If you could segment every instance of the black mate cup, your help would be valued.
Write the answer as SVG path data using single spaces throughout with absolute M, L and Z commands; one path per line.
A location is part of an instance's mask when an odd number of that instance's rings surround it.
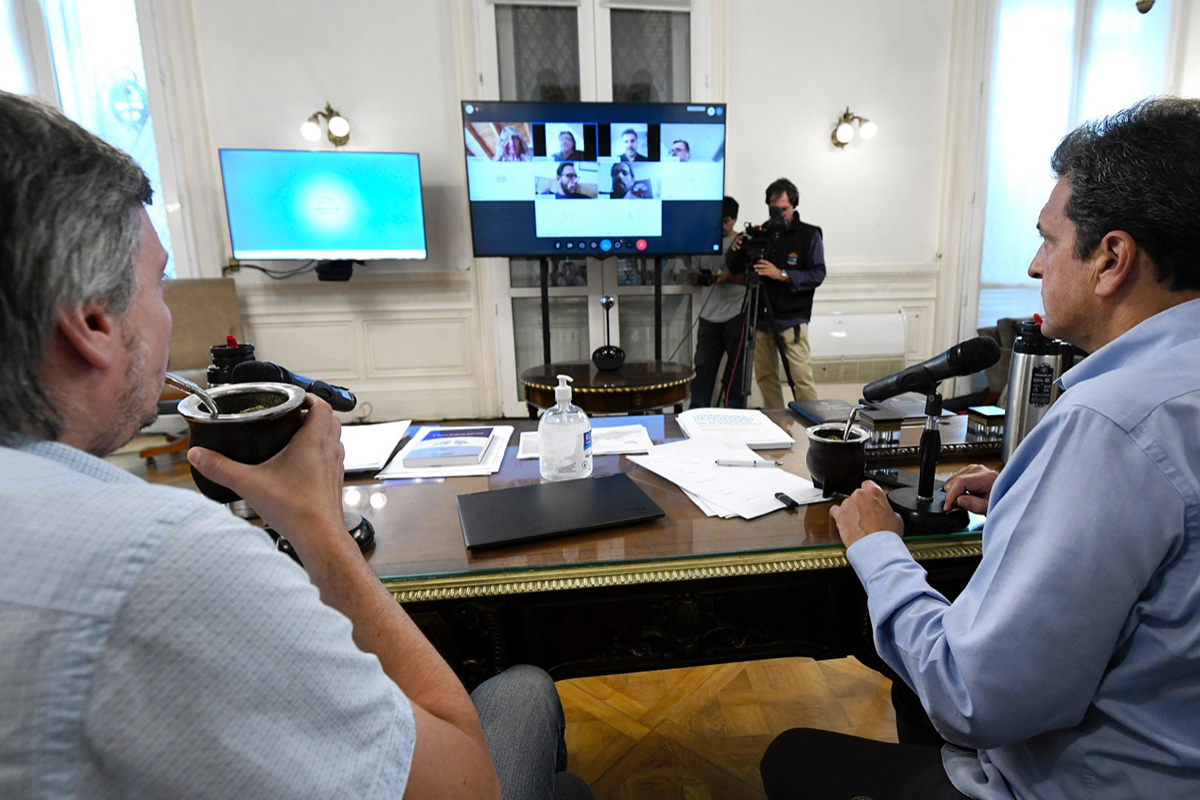
M 190 445 L 206 447 L 239 462 L 250 464 L 263 463 L 284 448 L 300 426 L 305 391 L 297 386 L 277 383 L 244 383 L 216 386 L 207 390 L 217 405 L 218 415 L 212 416 L 196 395 L 190 395 L 180 402 L 178 410 L 189 426 Z M 207 497 L 221 503 L 228 503 L 241 499 L 238 494 L 226 487 L 211 481 L 192 468 L 191 474 L 199 490 Z
M 865 444 L 870 434 L 859 426 L 851 426 L 848 437 L 844 438 L 846 423 L 823 423 L 806 428 L 808 446 L 806 464 L 814 486 L 821 489 L 825 498 L 835 493 L 848 494 L 859 488 L 865 478 Z

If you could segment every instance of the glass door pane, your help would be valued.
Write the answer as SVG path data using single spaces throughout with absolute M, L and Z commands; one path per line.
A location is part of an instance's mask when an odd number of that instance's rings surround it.
M 614 9 L 609 14 L 612 97 L 615 102 L 685 102 L 691 99 L 690 17 L 688 12 Z M 653 294 L 655 259 L 624 258 L 617 261 L 615 293 L 618 297 L 617 329 L 621 345 L 631 360 L 655 359 L 654 299 Z M 691 364 L 694 348 L 692 338 L 692 292 L 688 283 L 688 261 L 685 257 L 664 259 L 662 274 L 662 360 Z M 650 293 L 632 293 L 623 287 L 649 287 Z
M 42 0 L 62 112 L 81 125 L 132 156 L 147 174 L 156 199 L 146 210 L 167 253 L 172 251 L 167 222 L 158 155 L 147 98 L 146 77 L 134 0 Z M 172 258 L 167 265 L 167 275 L 174 277 L 174 263 Z
M 550 297 L 549 308 L 551 357 L 554 362 L 588 360 L 591 353 L 588 328 L 589 298 L 585 296 Z M 524 398 L 524 390 L 519 381 L 520 374 L 530 368 L 545 363 L 544 356 L 542 318 L 540 296 L 513 297 L 512 304 L 516 368 L 517 375 L 511 376 L 517 397 Z
M 655 356 L 654 294 L 623 295 L 617 304 L 620 333 L 620 345 L 630 360 L 653 360 Z M 662 301 L 662 360 L 691 365 L 694 348 L 692 332 L 691 294 L 663 294 Z
M 1097 0 L 1092 8 L 1091 35 L 1086 57 L 1081 94 L 1079 121 L 1106 116 L 1129 106 L 1143 98 L 1163 92 L 1168 84 L 1169 23 L 1173 15 L 1170 0 L 1158 0 L 1152 13 L 1140 14 L 1135 5 L 1118 0 Z
M 1068 126 L 1072 95 L 1073 47 L 1075 36 L 1075 0 L 1002 0 L 998 13 L 988 132 L 986 208 L 981 259 L 978 327 L 991 326 L 1001 317 L 1027 317 L 1040 310 L 1040 282 L 1028 277 L 1025 271 L 1039 244 L 1034 222 L 1054 183 L 1048 168 L 1049 155 Z
M 691 99 L 690 16 L 683 12 L 628 10 L 612 10 L 610 15 L 613 100 L 619 102 L 686 102 Z
M 504 5 L 496 7 L 496 22 L 500 93 L 500 100 L 557 101 L 579 101 L 580 96 L 579 41 L 577 11 L 572 7 Z

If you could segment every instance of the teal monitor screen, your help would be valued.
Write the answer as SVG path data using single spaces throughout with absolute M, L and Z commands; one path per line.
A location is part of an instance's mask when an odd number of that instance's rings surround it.
M 410 153 L 324 152 L 269 150 L 221 149 L 219 155 L 234 259 L 243 260 L 319 260 L 427 259 L 419 155 Z

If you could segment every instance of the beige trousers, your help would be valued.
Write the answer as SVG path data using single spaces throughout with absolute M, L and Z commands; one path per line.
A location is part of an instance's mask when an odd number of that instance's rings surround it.
M 754 362 L 755 379 L 763 399 L 763 408 L 785 408 L 785 402 L 793 399 L 789 396 L 785 401 L 781 380 L 779 356 L 774 335 L 756 331 Z M 798 339 L 792 329 L 786 329 L 781 334 L 796 390 L 796 400 L 809 400 L 818 399 L 811 365 L 807 324 L 801 324 Z

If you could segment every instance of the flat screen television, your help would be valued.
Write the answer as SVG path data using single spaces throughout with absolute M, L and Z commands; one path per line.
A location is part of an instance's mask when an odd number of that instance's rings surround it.
M 606 103 L 558 103 L 467 101 L 462 103 L 466 166 L 474 255 L 482 257 L 561 256 L 642 256 L 716 253 L 721 251 L 721 221 L 724 190 L 725 106 L 718 104 Z
M 220 149 L 219 156 L 234 259 L 243 260 L 319 260 L 425 259 L 427 255 L 419 156 L 412 153 L 338 152 L 237 149 Z

